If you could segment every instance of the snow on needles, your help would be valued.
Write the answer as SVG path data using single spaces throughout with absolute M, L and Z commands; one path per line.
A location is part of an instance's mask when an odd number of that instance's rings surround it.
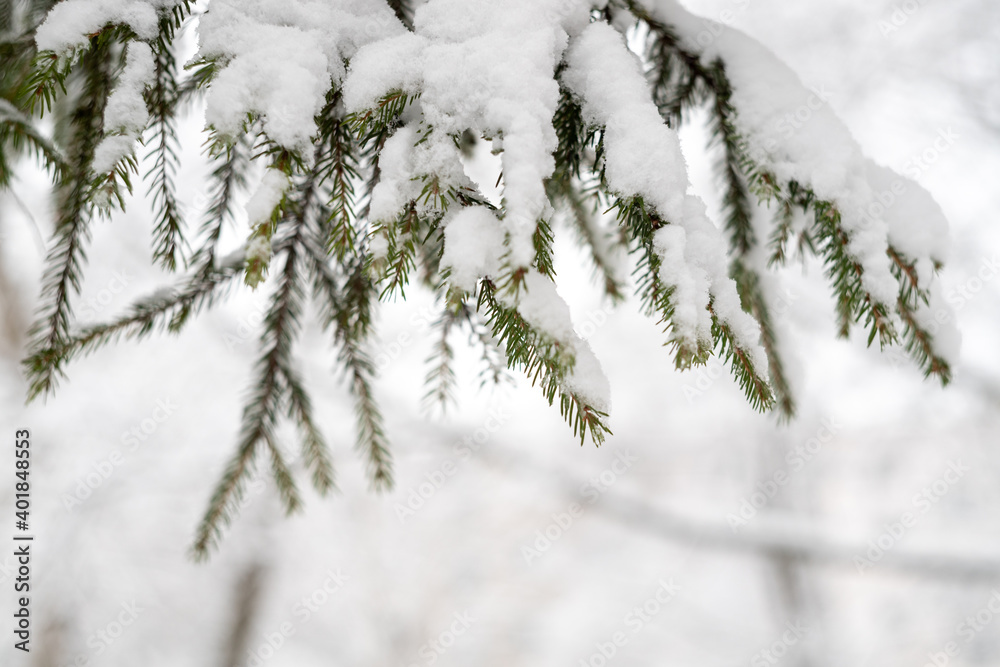
M 677 133 L 666 126 L 653 101 L 637 57 L 627 49 L 622 35 L 606 23 L 592 23 L 573 42 L 567 54 L 566 84 L 579 98 L 588 121 L 605 126 L 605 174 L 611 188 L 626 196 L 640 196 L 669 223 L 657 231 L 653 242 L 662 260 L 660 278 L 672 288 L 674 338 L 696 350 L 700 343 L 712 347 L 710 303 L 717 317 L 731 328 L 738 345 L 749 353 L 757 371 L 763 375 L 768 363 L 759 342 L 759 325 L 741 309 L 735 282 L 728 275 L 726 247 L 722 233 L 707 219 L 704 204 L 696 197 L 685 194 L 690 184 Z
M 259 114 L 269 138 L 286 148 L 296 150 L 307 161 L 312 154 L 311 141 L 317 130 L 314 118 L 322 108 L 331 85 L 340 83 L 344 74 L 344 60 L 351 58 L 359 47 L 373 40 L 403 33 L 405 29 L 386 4 L 360 0 L 281 0 L 213 0 L 209 10 L 201 19 L 198 31 L 201 43 L 200 56 L 219 59 L 224 66 L 211 87 L 207 102 L 206 121 L 224 135 L 235 135 L 249 113 Z
M 516 267 L 529 267 L 535 255 L 531 239 L 538 219 L 552 214 L 543 184 L 555 168 L 553 153 L 558 142 L 551 121 L 559 101 L 559 87 L 554 75 L 570 36 L 588 23 L 590 3 L 579 0 L 512 0 L 501 4 L 491 0 L 430 0 L 418 8 L 414 16 L 415 35 L 376 42 L 360 50 L 352 62 L 344 87 L 345 106 L 353 112 L 373 107 L 378 99 L 393 91 L 420 92 L 419 106 L 425 126 L 433 129 L 427 140 L 432 143 L 452 143 L 449 135 L 469 129 L 479 135 L 503 138 L 504 227 L 509 236 L 510 263 Z
M 515 308 L 526 322 L 559 344 L 573 355 L 574 363 L 571 371 L 562 381 L 562 390 L 579 398 L 587 404 L 604 413 L 610 412 L 610 384 L 589 344 L 577 335 L 574 329 L 568 305 L 559 295 L 553 282 L 532 268 L 524 274 L 524 282 L 516 297 L 501 294 L 500 299 L 508 307 Z M 496 277 L 500 272 L 504 233 L 502 224 L 488 208 L 481 206 L 469 206 L 445 218 L 445 247 L 441 262 L 450 272 L 450 282 L 461 290 L 473 291 L 480 277 Z
M 167 10 L 177 5 L 180 0 L 65 0 L 54 5 L 36 32 L 36 44 L 40 50 L 49 50 L 62 54 L 87 45 L 90 36 L 109 24 L 123 24 L 131 28 L 141 40 L 151 40 L 156 37 L 158 29 L 158 10 Z
M 246 213 L 251 227 L 255 226 L 270 219 L 274 210 L 281 201 L 285 193 L 291 185 L 288 176 L 278 169 L 267 169 L 264 174 L 261 183 L 245 206 Z
M 572 353 L 575 360 L 571 372 L 562 380 L 562 388 L 566 393 L 574 395 L 600 412 L 609 413 L 611 408 L 610 384 L 598 360 L 587 342 L 578 336 L 574 330 L 569 307 L 559 295 L 553 282 L 533 269 L 525 274 L 523 288 L 516 299 L 504 298 L 506 304 L 517 309 L 526 322 L 555 340 Z
M 450 269 L 449 281 L 456 287 L 469 293 L 474 291 L 478 281 L 481 277 L 497 278 L 501 267 L 498 249 L 503 247 L 504 235 L 502 224 L 490 210 L 481 206 L 464 207 L 445 221 L 445 247 L 441 260 L 441 265 Z
M 828 104 L 830 93 L 821 86 L 811 91 L 788 66 L 758 42 L 739 31 L 688 13 L 676 0 L 640 0 L 655 17 L 673 26 L 686 47 L 700 54 L 705 65 L 721 57 L 733 87 L 732 103 L 736 111 L 736 124 L 751 157 L 760 166 L 775 174 L 781 182 L 794 180 L 811 188 L 822 199 L 837 202 L 842 226 L 849 236 L 848 251 L 864 270 L 862 284 L 875 300 L 893 310 L 899 287 L 892 274 L 887 251 L 890 243 L 917 267 L 922 288 L 932 287 L 932 264 L 944 262 L 949 244 L 947 220 L 930 194 L 916 182 L 879 165 L 867 158 L 845 124 L 837 117 Z M 947 359 L 953 346 L 942 341 L 955 338 L 955 331 L 941 335 L 940 353 Z
M 146 43 L 137 41 L 129 44 L 126 53 L 126 63 L 113 92 L 108 98 L 104 114 L 104 129 L 105 137 L 96 148 L 93 160 L 93 168 L 96 173 L 103 174 L 112 171 L 120 160 L 131 154 L 135 141 L 139 139 L 148 121 L 149 117 L 143 92 L 147 84 L 151 83 L 155 75 L 152 51 Z

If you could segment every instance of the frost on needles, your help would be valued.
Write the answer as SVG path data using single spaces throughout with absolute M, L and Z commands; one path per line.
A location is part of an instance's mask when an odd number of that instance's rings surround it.
M 270 296 L 236 452 L 216 488 L 196 537 L 195 552 L 203 556 L 221 536 L 259 459 L 267 461 L 288 511 L 300 505 L 297 483 L 275 429 L 286 418 L 301 432 L 302 460 L 319 492 L 335 488 L 334 469 L 293 352 L 307 301 L 315 303 L 356 404 L 356 441 L 376 489 L 392 484 L 391 456 L 375 392 L 375 367 L 368 352 L 378 305 L 420 288 L 434 292 L 441 311 L 428 396 L 446 402 L 453 392 L 451 333 L 465 327 L 480 347 L 488 379 L 500 380 L 509 368 L 526 374 L 581 439 L 600 444 L 609 432 L 610 388 L 598 358 L 576 332 L 553 268 L 553 225 L 568 225 L 591 256 L 599 289 L 614 303 L 625 298 L 631 271 L 641 306 L 660 328 L 678 368 L 687 369 L 721 355 L 754 408 L 795 414 L 794 379 L 788 371 L 772 269 L 795 256 L 816 255 L 824 263 L 843 337 L 861 327 L 871 344 L 904 346 L 926 373 L 948 382 L 958 334 L 932 320 L 944 308 L 935 278 L 945 259 L 948 228 L 940 209 L 921 186 L 866 159 L 845 126 L 822 104 L 791 132 L 787 121 L 815 94 L 767 50 L 740 32 L 692 16 L 673 0 L 394 0 L 66 0 L 3 5 L 7 67 L 0 81 L 0 187 L 9 185 L 10 164 L 30 152 L 48 168 L 56 193 L 56 219 L 30 355 L 25 362 L 32 398 L 51 393 L 69 361 L 113 342 L 180 330 L 191 316 L 225 298 L 240 281 Z M 93 220 L 124 208 L 138 180 L 148 187 L 155 221 L 150 256 L 178 279 L 110 322 L 79 325 L 71 317 Z M 207 209 L 197 220 L 184 217 L 175 192 L 178 120 L 195 102 L 205 105 L 205 153 L 212 164 Z M 712 221 L 691 187 L 677 132 L 695 109 L 708 110 L 724 218 Z M 462 150 L 476 140 L 491 141 L 501 165 L 502 202 L 493 204 L 465 173 Z M 186 65 L 176 60 L 179 37 L 190 23 L 197 29 L 200 50 Z M 220 245 L 225 227 L 239 229 L 245 244 L 235 252 Z M 52 138 L 38 121 L 48 114 L 55 120 Z M 888 190 L 896 194 L 890 206 L 878 197 Z

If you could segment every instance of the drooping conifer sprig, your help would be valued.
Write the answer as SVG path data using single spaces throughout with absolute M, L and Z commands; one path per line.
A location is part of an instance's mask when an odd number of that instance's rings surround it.
M 256 131 L 252 125 L 246 132 L 241 133 L 229 143 L 210 138 L 206 143 L 206 153 L 214 162 L 215 166 L 210 177 L 209 205 L 199 234 L 201 238 L 197 249 L 190 260 L 190 264 L 202 272 L 211 271 L 215 264 L 219 240 L 226 225 L 235 223 L 237 196 L 246 190 L 251 164 L 252 146 L 256 136 Z
M 42 290 L 42 305 L 31 331 L 31 356 L 50 355 L 65 346 L 69 333 L 71 313 L 71 300 L 79 291 L 85 255 L 84 247 L 89 238 L 89 227 L 94 209 L 91 168 L 94 152 L 102 133 L 103 110 L 111 88 L 112 39 L 103 35 L 91 37 L 90 48 L 81 56 L 78 74 L 81 90 L 71 104 L 67 126 L 67 168 L 56 182 L 56 200 L 55 229 L 47 258 Z M 58 373 L 57 359 L 53 358 L 53 363 L 45 366 L 33 366 L 29 393 L 32 397 L 52 388 Z
M 150 136 L 146 141 L 151 144 L 148 159 L 153 163 L 144 176 L 149 182 L 149 189 L 156 217 L 153 246 L 154 258 L 161 266 L 175 272 L 179 262 L 184 265 L 187 248 L 180 208 L 177 201 L 174 179 L 179 163 L 178 156 L 179 144 L 176 127 L 176 107 L 180 102 L 177 66 L 173 43 L 177 32 L 190 12 L 190 2 L 182 2 L 171 12 L 160 15 L 158 34 L 152 45 L 155 73 L 153 84 L 145 91 L 145 98 L 150 114 Z
M 31 34 L 43 14 L 37 11 L 20 34 L 4 29 L 7 13 L 0 9 L 0 188 L 9 183 L 13 160 L 32 153 L 51 172 L 57 193 L 56 223 L 44 280 L 43 303 L 25 366 L 32 398 L 50 393 L 70 362 L 111 343 L 177 331 L 244 282 L 267 293 L 268 305 L 236 450 L 214 490 L 195 539 L 195 554 L 205 557 L 235 515 L 247 482 L 263 460 L 288 512 L 301 504 L 295 477 L 303 467 L 320 494 L 335 488 L 334 468 L 308 388 L 293 353 L 309 300 L 315 304 L 355 407 L 355 443 L 376 490 L 392 486 L 393 468 L 384 418 L 377 400 L 376 366 L 369 352 L 379 303 L 423 288 L 435 294 L 441 309 L 427 380 L 429 398 L 443 405 L 455 394 L 453 335 L 460 329 L 481 352 L 484 384 L 509 380 L 508 369 L 523 372 L 560 411 L 578 438 L 601 444 L 609 433 L 606 415 L 573 390 L 578 350 L 532 325 L 517 308 L 530 275 L 552 281 L 556 275 L 554 224 L 566 220 L 589 255 L 602 291 L 613 303 L 623 300 L 628 286 L 617 261 L 630 253 L 638 296 L 645 311 L 660 322 L 680 369 L 706 363 L 713 352 L 726 360 L 751 405 L 763 411 L 776 404 L 787 417 L 796 407 L 775 326 L 777 308 L 763 271 L 786 261 L 792 244 L 821 258 L 834 291 L 843 336 L 859 323 L 882 345 L 900 341 L 928 373 L 947 381 L 951 369 L 935 352 L 932 335 L 921 323 L 929 297 L 914 261 L 890 245 L 889 260 L 900 291 L 896 304 L 878 303 L 865 289 L 861 265 L 849 254 L 850 240 L 837 202 L 822 200 L 797 182 L 781 182 L 749 158 L 724 61 L 705 57 L 635 0 L 615 0 L 590 18 L 619 24 L 624 11 L 634 16 L 655 103 L 665 123 L 677 129 L 697 109 L 708 110 L 731 266 L 743 308 L 759 323 L 771 378 L 765 378 L 710 302 L 711 334 L 693 344 L 674 334 L 674 290 L 662 279 L 663 259 L 653 240 L 657 230 L 672 223 L 641 198 L 612 191 L 605 177 L 604 127 L 588 123 L 563 77 L 568 64 L 558 63 L 553 74 L 561 95 L 551 122 L 556 135 L 555 169 L 543 185 L 551 207 L 534 222 L 531 262 L 513 267 L 508 253 L 497 256 L 501 268 L 464 292 L 453 286 L 442 258 L 448 221 L 465 207 L 480 206 L 506 226 L 506 200 L 494 206 L 475 188 L 453 185 L 421 164 L 415 165 L 408 200 L 387 220 L 371 220 L 373 196 L 381 181 L 380 154 L 402 126 L 417 133 L 418 143 L 454 141 L 457 155 L 482 127 L 443 135 L 423 115 L 420 90 L 391 90 L 366 110 L 347 115 L 339 84 L 330 83 L 307 157 L 270 138 L 266 113 L 251 110 L 233 137 L 207 127 L 206 153 L 213 166 L 206 189 L 208 206 L 197 233 L 188 235 L 174 181 L 179 167 L 177 123 L 185 103 L 208 91 L 229 63 L 224 55 L 201 56 L 181 70 L 175 58 L 177 42 L 193 6 L 185 0 L 160 12 L 157 34 L 149 39 L 155 74 L 143 93 L 150 119 L 144 133 L 146 176 L 154 210 L 152 253 L 156 265 L 185 275 L 110 322 L 77 326 L 70 310 L 79 291 L 91 218 L 124 207 L 140 163 L 128 154 L 106 174 L 94 175 L 91 164 L 103 134 L 102 114 L 129 45 L 140 39 L 129 27 L 108 24 L 66 54 L 35 53 Z M 255 220 L 247 248 L 228 254 L 220 246 L 262 164 L 289 182 L 267 219 Z M 298 428 L 300 458 L 294 461 L 275 435 L 286 418 Z M 406 28 L 413 30 L 414 2 L 389 0 L 389 7 Z M 56 130 L 51 140 L 35 121 L 51 115 Z M 764 227 L 760 203 L 773 207 L 774 225 Z M 30 7 L 48 9 L 49 0 L 35 0 Z
M 34 352 L 23 362 L 30 382 L 28 400 L 48 394 L 55 390 L 57 380 L 64 375 L 63 367 L 70 361 L 95 352 L 100 348 L 125 340 L 140 340 L 155 332 L 177 333 L 186 321 L 188 314 L 210 307 L 220 298 L 225 298 L 235 279 L 242 275 L 243 257 L 234 257 L 228 262 L 204 272 L 195 273 L 176 289 L 165 289 L 135 303 L 127 313 L 111 322 L 86 326 L 72 332 L 55 345 Z
M 425 380 L 427 390 L 423 398 L 425 405 L 429 408 L 438 407 L 443 413 L 455 400 L 456 376 L 453 367 L 455 354 L 450 339 L 453 332 L 465 319 L 462 301 L 447 302 L 437 320 L 431 324 L 435 340 L 431 354 L 427 359 L 429 367 Z
M 600 411 L 589 405 L 585 399 L 563 388 L 567 373 L 572 370 L 575 360 L 571 352 L 563 345 L 541 332 L 524 320 L 518 310 L 502 303 L 497 293 L 498 288 L 489 280 L 482 280 L 477 295 L 477 309 L 482 312 L 498 341 L 503 345 L 509 368 L 523 372 L 532 383 L 539 386 L 550 405 L 559 399 L 560 413 L 583 445 L 588 435 L 595 444 L 600 445 L 611 432 L 606 423 L 607 414 Z
M 799 253 L 808 250 L 824 260 L 827 275 L 834 288 L 840 335 L 845 338 L 849 335 L 852 323 L 861 323 L 869 330 L 868 345 L 878 340 L 881 348 L 891 344 L 901 344 L 927 376 L 935 376 L 946 386 L 951 380 L 951 365 L 933 349 L 933 333 L 917 317 L 914 311 L 930 302 L 926 286 L 919 283 L 915 266 L 891 243 L 887 250 L 893 274 L 898 283 L 899 295 L 893 310 L 903 324 L 901 333 L 893 323 L 889 309 L 886 305 L 876 303 L 865 290 L 862 281 L 863 269 L 848 253 L 849 236 L 840 225 L 840 212 L 835 203 L 820 199 L 811 190 L 793 182 L 780 186 L 773 175 L 761 172 L 753 182 L 754 187 L 762 198 L 776 202 L 778 222 L 771 243 L 771 264 L 783 264 L 788 256 L 787 245 L 790 240 L 791 223 L 782 222 L 798 210 L 812 214 L 809 226 L 799 233 Z
M 711 143 L 719 148 L 716 170 L 722 189 L 723 224 L 729 238 L 730 252 L 730 274 L 736 282 L 744 310 L 754 316 L 761 328 L 761 343 L 768 360 L 768 370 L 776 404 L 784 418 L 791 418 L 795 411 L 795 403 L 782 356 L 778 353 L 778 336 L 770 314 L 771 306 L 761 287 L 760 268 L 750 260 L 759 245 L 752 223 L 754 204 L 746 179 L 754 167 L 743 151 L 742 141 L 735 127 L 735 110 L 731 103 L 732 89 L 721 59 L 704 64 L 701 55 L 685 47 L 671 27 L 658 21 L 632 2 L 629 9 L 636 11 L 648 29 L 647 56 L 654 100 L 667 123 L 678 128 L 694 108 L 707 107 L 710 113 Z M 740 375 L 740 384 L 746 389 L 758 385 L 745 375 Z M 760 405 L 770 405 L 770 401 L 763 401 Z M 764 397 L 757 393 L 757 401 Z
M 366 459 L 369 477 L 375 490 L 386 490 L 392 486 L 392 462 L 382 414 L 376 399 L 374 387 L 376 369 L 368 349 L 373 330 L 374 311 L 379 299 L 377 287 L 371 275 L 372 264 L 366 241 L 371 232 L 368 219 L 360 220 L 355 214 L 356 207 L 354 181 L 363 179 L 365 141 L 381 144 L 396 125 L 396 118 L 405 106 L 405 102 L 383 117 L 379 127 L 356 124 L 358 120 L 344 115 L 339 91 L 333 91 L 318 121 L 322 138 L 316 162 L 318 167 L 317 180 L 326 195 L 317 215 L 314 237 L 307 245 L 311 258 L 314 298 L 320 305 L 324 326 L 331 332 L 340 364 L 355 402 L 356 426 L 356 447 Z M 368 169 L 375 171 L 377 167 L 369 153 Z M 364 195 L 369 201 L 371 193 L 369 189 Z
M 861 267 L 846 250 L 850 235 L 844 230 L 837 202 L 822 201 L 797 182 L 778 183 L 774 176 L 761 170 L 747 154 L 746 141 L 737 130 L 736 111 L 731 102 L 732 86 L 721 59 L 708 60 L 680 41 L 671 27 L 657 20 L 633 0 L 622 0 L 622 4 L 648 29 L 647 52 L 655 98 L 665 119 L 676 125 L 682 122 L 685 110 L 707 103 L 711 116 L 712 141 L 721 148 L 717 171 L 723 186 L 724 221 L 732 249 L 731 275 L 737 280 L 745 310 L 756 316 L 762 327 L 762 341 L 769 360 L 771 378 L 782 412 L 789 417 L 795 412 L 784 361 L 777 351 L 777 336 L 768 312 L 772 307 L 761 288 L 759 262 L 749 261 L 760 246 L 752 225 L 753 193 L 759 202 L 777 201 L 772 261 L 786 256 L 785 249 L 791 230 L 794 209 L 813 210 L 813 226 L 799 237 L 799 249 L 817 254 L 825 263 L 834 289 L 841 336 L 848 336 L 853 322 L 867 328 L 869 345 L 877 339 L 882 347 L 900 341 L 888 311 L 894 304 L 881 304 L 863 288 Z M 914 328 L 918 323 L 897 305 L 895 309 L 905 324 L 904 345 L 926 373 L 936 375 L 946 384 L 950 373 L 947 362 L 932 352 L 932 333 Z M 907 303 L 908 278 L 895 271 L 901 293 L 901 303 Z M 899 253 L 890 246 L 889 257 Z
M 296 184 L 292 195 L 281 200 L 267 225 L 273 226 L 267 233 L 283 263 L 272 294 L 261 334 L 261 355 L 257 363 L 255 379 L 244 408 L 238 448 L 213 494 L 199 528 L 194 547 L 197 556 L 204 557 L 231 519 L 259 452 L 263 449 L 270 460 L 272 475 L 287 513 L 295 512 L 301 502 L 298 490 L 275 433 L 280 412 L 285 411 L 297 423 L 302 434 L 302 456 L 307 468 L 311 468 L 313 484 L 321 494 L 333 487 L 333 470 L 327 454 L 327 447 L 312 417 L 311 403 L 294 367 L 292 348 L 301 326 L 300 322 L 306 296 L 305 289 L 307 270 L 309 233 L 317 202 L 324 195 L 324 185 L 321 179 L 330 145 L 327 140 L 316 143 L 311 169 L 302 171 L 302 162 L 291 158 L 284 152 L 270 150 L 265 139 L 262 154 L 274 158 L 271 167 L 285 172 Z

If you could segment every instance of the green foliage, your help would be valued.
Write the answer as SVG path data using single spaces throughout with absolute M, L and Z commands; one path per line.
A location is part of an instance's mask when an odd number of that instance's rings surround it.
M 19 3 L 25 14 L 14 16 L 11 2 L 0 5 L 0 189 L 9 186 L 16 161 L 30 157 L 47 168 L 55 188 L 55 225 L 42 288 L 42 301 L 25 364 L 30 400 L 51 393 L 70 362 L 110 344 L 180 331 L 192 318 L 245 284 L 267 290 L 268 306 L 235 451 L 212 494 L 194 542 L 195 555 L 205 557 L 235 515 L 246 484 L 263 459 L 289 513 L 301 505 L 291 454 L 276 436 L 284 419 L 298 427 L 300 463 L 320 494 L 335 489 L 336 472 L 293 351 L 311 303 L 337 355 L 337 367 L 355 404 L 355 442 L 376 491 L 392 487 L 393 470 L 389 443 L 377 397 L 376 368 L 369 351 L 380 301 L 406 297 L 408 289 L 430 290 L 441 307 L 427 379 L 427 402 L 443 407 L 455 397 L 454 335 L 463 330 L 483 357 L 482 385 L 509 381 L 508 369 L 522 372 L 560 412 L 580 440 L 601 444 L 609 433 L 606 414 L 565 388 L 577 362 L 572 350 L 530 324 L 514 305 L 530 268 L 506 265 L 467 294 L 451 286 L 441 265 L 446 217 L 463 206 L 486 206 L 503 219 L 505 206 L 491 206 L 477 190 L 447 185 L 434 172 L 413 174 L 419 193 L 388 220 L 370 219 L 372 194 L 381 177 L 380 158 L 387 141 L 408 121 L 417 131 L 418 143 L 440 138 L 418 115 L 419 91 L 393 90 L 364 112 L 346 115 L 339 88 L 332 87 L 317 118 L 311 156 L 302 156 L 273 142 L 261 119 L 250 113 L 234 137 L 208 127 L 204 150 L 212 168 L 207 185 L 208 209 L 194 232 L 182 214 L 174 179 L 179 168 L 177 124 L 186 104 L 208 88 L 226 62 L 205 57 L 179 68 L 175 44 L 193 10 L 188 1 L 160 13 L 158 34 L 151 40 L 156 76 L 143 95 L 151 118 L 144 134 L 144 171 L 134 156 L 125 157 L 109 174 L 93 174 L 93 151 L 104 137 L 103 112 L 129 43 L 139 38 L 125 26 L 109 25 L 92 34 L 86 46 L 67 54 L 36 53 L 32 34 L 52 2 Z M 713 311 L 711 339 L 692 343 L 675 335 L 673 290 L 661 280 L 661 257 L 654 245 L 655 231 L 669 224 L 639 197 L 626 197 L 609 189 L 604 172 L 604 127 L 590 125 L 562 80 L 564 63 L 554 73 L 562 94 L 552 121 L 558 142 L 554 172 L 544 185 L 556 215 L 536 220 L 531 270 L 554 279 L 554 226 L 565 219 L 591 258 L 596 279 L 608 300 L 622 302 L 629 288 L 616 267 L 615 255 L 631 256 L 635 288 L 643 309 L 661 325 L 678 369 L 704 364 L 715 353 L 725 359 L 752 407 L 794 415 L 795 404 L 774 325 L 775 308 L 762 288 L 764 269 L 785 263 L 794 252 L 819 255 L 832 285 L 843 336 L 859 323 L 882 345 L 901 342 L 927 373 L 948 381 L 951 369 L 933 351 L 931 335 L 919 325 L 915 309 L 928 298 L 910 259 L 889 248 L 900 291 L 895 311 L 903 331 L 894 330 L 892 313 L 865 291 L 861 268 L 847 252 L 849 240 L 835 202 L 823 201 L 797 182 L 780 182 L 749 159 L 738 126 L 725 64 L 683 47 L 670 26 L 657 22 L 634 0 L 612 0 L 636 19 L 654 100 L 666 124 L 678 128 L 696 107 L 708 110 L 734 278 L 745 310 L 759 322 L 770 375 L 766 377 Z M 124 207 L 140 172 L 154 208 L 152 256 L 156 264 L 181 276 L 109 323 L 74 324 L 71 307 L 79 291 L 92 219 Z M 250 239 L 266 240 L 271 255 L 221 254 L 220 243 L 253 176 L 264 166 L 286 175 L 292 184 L 268 217 L 251 230 Z M 765 239 L 754 226 L 762 202 L 773 208 L 774 224 Z M 413 4 L 407 0 L 389 2 L 403 25 L 412 26 Z M 462 150 L 478 139 L 475 127 L 449 138 Z M 606 231 L 599 220 L 613 210 L 617 225 Z M 593 20 L 610 20 L 611 7 L 593 13 Z M 53 136 L 42 130 L 41 118 L 52 119 Z
M 488 324 L 506 350 L 509 368 L 523 371 L 533 384 L 539 386 L 551 406 L 559 398 L 560 412 L 583 444 L 588 433 L 595 444 L 600 445 L 611 431 L 605 424 L 606 414 L 592 407 L 579 397 L 562 389 L 565 377 L 572 368 L 575 360 L 565 346 L 528 324 L 516 309 L 505 305 L 498 299 L 495 285 L 488 280 L 483 280 L 479 287 L 477 308 L 485 313 Z
M 176 271 L 186 248 L 182 218 L 177 201 L 173 178 L 178 167 L 176 121 L 175 107 L 179 102 L 176 59 L 173 52 L 173 43 L 177 30 L 183 22 L 183 17 L 175 14 L 161 17 L 159 24 L 159 33 L 153 45 L 155 72 L 154 84 L 146 91 L 145 99 L 151 114 L 151 147 L 148 158 L 153 162 L 145 177 L 150 182 L 149 189 L 154 209 L 157 214 L 153 246 L 154 257 L 160 265 L 171 271 Z

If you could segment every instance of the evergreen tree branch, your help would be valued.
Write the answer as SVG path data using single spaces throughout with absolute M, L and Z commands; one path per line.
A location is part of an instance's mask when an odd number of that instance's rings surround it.
M 413 30 L 413 9 L 411 0 L 387 0 L 390 7 L 398 18 L 408 30 Z
M 484 366 L 480 373 L 481 387 L 490 382 L 494 385 L 498 385 L 504 382 L 512 382 L 513 378 L 507 373 L 507 361 L 505 355 L 487 326 L 481 321 L 478 311 L 462 300 L 460 308 L 464 324 L 468 327 L 470 344 L 477 345 L 480 349 L 480 355 Z
M 192 549 L 194 557 L 198 560 L 206 560 L 212 548 L 216 546 L 221 538 L 223 527 L 228 524 L 236 510 L 234 506 L 242 500 L 244 492 L 244 481 L 252 472 L 252 466 L 258 440 L 244 437 L 226 469 L 222 479 L 216 487 L 210 500 L 208 508 L 200 523 Z
M 234 507 L 239 501 L 246 478 L 252 469 L 252 462 L 259 448 L 264 445 L 270 452 L 274 478 L 287 512 L 294 512 L 299 506 L 298 492 L 274 441 L 274 429 L 283 400 L 284 388 L 282 369 L 290 367 L 290 351 L 298 326 L 303 296 L 299 279 L 299 239 L 304 225 L 294 224 L 287 239 L 283 241 L 284 266 L 277 278 L 277 282 L 261 335 L 262 354 L 257 363 L 257 377 L 243 411 L 240 442 L 237 457 L 233 459 L 216 488 L 197 532 L 194 549 L 199 558 L 205 557 L 208 549 L 216 543 L 223 527 L 230 524 L 235 514 Z
M 177 152 L 179 145 L 176 129 L 176 106 L 178 102 L 177 68 L 173 48 L 176 26 L 171 16 L 160 17 L 159 32 L 153 46 L 155 72 L 153 85 L 144 94 L 151 115 L 152 145 L 149 156 L 154 163 L 144 176 L 150 180 L 149 190 L 156 213 L 156 222 L 154 230 L 154 258 L 162 266 L 171 271 L 176 271 L 179 258 L 183 264 L 187 244 L 183 236 L 183 225 L 174 187 L 173 178 L 178 166 Z
M 206 218 L 200 231 L 203 240 L 191 259 L 191 264 L 203 272 L 211 272 L 214 268 L 218 243 L 225 225 L 234 220 L 237 195 L 246 189 L 250 168 L 250 154 L 253 140 L 250 133 L 244 133 L 235 138 L 232 144 L 222 145 L 209 141 L 207 149 L 211 156 L 215 158 L 216 165 L 209 179 L 213 186 L 213 191 Z
M 771 386 L 774 392 L 776 404 L 783 419 L 790 420 L 796 415 L 796 405 L 782 357 L 777 349 L 778 343 L 770 308 L 760 284 L 761 278 L 757 272 L 747 269 L 742 262 L 737 261 L 732 264 L 733 273 L 744 309 L 748 312 L 760 323 L 761 333 L 761 343 L 768 360 Z
M 91 354 L 102 347 L 122 339 L 139 341 L 158 329 L 176 333 L 186 320 L 187 314 L 211 305 L 230 287 L 242 269 L 242 257 L 237 257 L 232 261 L 210 272 L 193 274 L 181 289 L 161 291 L 133 306 L 130 313 L 112 322 L 85 327 L 78 332 L 67 336 L 55 345 L 35 351 L 23 362 L 29 382 L 28 401 L 53 391 L 56 379 L 64 375 L 62 367 L 73 359 Z
M 322 496 L 335 487 L 333 466 L 323 436 L 314 422 L 311 401 L 297 373 L 289 366 L 282 366 L 281 371 L 287 387 L 288 414 L 299 426 L 303 438 L 302 453 L 306 468 L 312 471 L 312 484 Z
M 33 153 L 58 182 L 67 179 L 69 166 L 59 149 L 47 138 L 40 133 L 26 116 L 7 100 L 0 98 L 0 188 L 9 187 L 12 174 L 12 168 L 7 151 L 9 147 L 15 155 L 25 152 Z
M 47 256 L 42 291 L 43 305 L 31 330 L 32 342 L 30 348 L 32 355 L 61 348 L 68 337 L 71 305 L 69 300 L 80 290 L 80 275 L 85 258 L 83 247 L 89 238 L 89 225 L 93 208 L 90 180 L 90 168 L 96 146 L 102 134 L 103 112 L 111 87 L 109 68 L 111 55 L 107 43 L 96 37 L 91 39 L 91 49 L 81 57 L 82 82 L 83 88 L 74 106 L 70 121 L 71 142 L 67 152 L 70 168 L 57 183 L 57 206 L 54 239 Z M 33 369 L 29 399 L 51 388 L 56 378 L 58 364 L 52 363 Z
M 324 139 L 325 146 L 318 168 L 320 172 L 319 180 L 327 185 L 329 192 L 323 220 L 327 235 L 326 246 L 337 261 L 343 261 L 349 255 L 356 256 L 359 251 L 356 245 L 358 235 L 354 227 L 355 215 L 354 210 L 355 184 L 360 178 L 361 167 L 359 163 L 357 142 L 348 122 L 343 118 L 341 96 L 339 90 L 329 95 L 326 107 L 321 113 L 319 119 L 320 134 Z
M 503 305 L 496 295 L 496 288 L 491 281 L 483 279 L 479 286 L 477 309 L 483 313 L 494 335 L 504 345 L 509 369 L 521 369 L 533 385 L 539 385 L 548 403 L 552 405 L 558 396 L 561 415 L 573 429 L 574 435 L 580 437 L 581 446 L 589 433 L 591 439 L 598 447 L 611 432 L 605 422 L 606 414 L 590 405 L 578 395 L 562 390 L 562 383 L 572 370 L 575 360 L 565 348 L 527 323 L 516 309 Z
M 432 325 L 432 330 L 436 331 L 437 335 L 431 355 L 426 360 L 431 366 L 425 378 L 428 389 L 423 398 L 425 405 L 429 408 L 437 405 L 444 413 L 449 404 L 454 402 L 454 392 L 456 380 L 452 365 L 454 361 L 454 350 L 449 340 L 452 330 L 464 320 L 461 302 L 455 304 L 448 302 L 440 315 Z
M 372 384 L 375 374 L 374 364 L 356 339 L 349 337 L 343 337 L 339 357 L 347 371 L 352 394 L 355 398 L 357 419 L 357 445 L 366 457 L 368 462 L 368 474 L 374 488 L 379 491 L 388 490 L 393 484 L 391 456 L 383 426 L 383 418 L 373 394 Z
M 905 298 L 900 297 L 897 306 L 897 311 L 901 316 L 904 326 L 902 337 L 902 345 L 923 370 L 925 377 L 937 376 L 943 386 L 948 385 L 953 377 L 949 362 L 935 352 L 933 345 L 933 335 L 918 322 L 914 309 Z

